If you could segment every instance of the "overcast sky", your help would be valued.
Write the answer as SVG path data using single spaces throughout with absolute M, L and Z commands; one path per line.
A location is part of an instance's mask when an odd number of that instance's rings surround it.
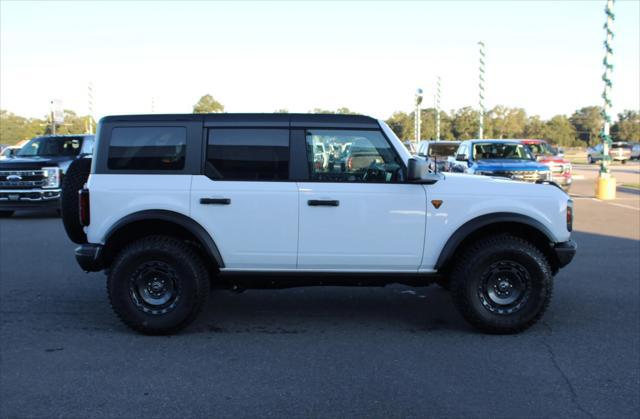
M 21 115 L 41 117 L 48 112 L 50 99 L 61 99 L 65 107 L 83 114 L 87 112 L 87 83 L 94 82 L 96 115 L 152 112 L 152 101 L 157 113 L 187 113 L 200 96 L 209 92 L 231 112 L 270 112 L 284 107 L 292 112 L 306 112 L 316 107 L 332 109 L 343 107 L 384 119 L 396 110 L 410 111 L 416 87 L 424 88 L 426 106 L 432 105 L 436 76 L 442 76 L 442 109 L 477 106 L 478 39 L 486 43 L 486 108 L 499 104 L 522 107 L 545 118 L 561 113 L 570 115 L 577 107 L 601 104 L 605 1 L 399 2 L 145 2 L 25 2 L 1 0 L 0 5 L 0 107 Z M 614 111 L 640 108 L 640 1 L 616 1 L 613 89 Z

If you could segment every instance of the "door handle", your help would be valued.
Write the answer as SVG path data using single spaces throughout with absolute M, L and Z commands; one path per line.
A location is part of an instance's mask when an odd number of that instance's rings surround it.
M 200 200 L 200 204 L 207 205 L 211 204 L 224 205 L 229 205 L 232 201 L 228 198 L 201 198 Z
M 308 200 L 308 205 L 311 206 L 328 206 L 335 207 L 339 206 L 339 200 Z

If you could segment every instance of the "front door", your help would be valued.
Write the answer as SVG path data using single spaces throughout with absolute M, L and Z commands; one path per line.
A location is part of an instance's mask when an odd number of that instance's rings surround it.
M 309 179 L 298 183 L 300 220 L 298 256 L 298 269 L 304 270 L 369 271 L 417 271 L 421 263 L 425 237 L 426 207 L 426 194 L 423 185 L 403 183 L 404 166 L 400 158 L 379 130 L 341 130 L 309 129 L 305 133 Z

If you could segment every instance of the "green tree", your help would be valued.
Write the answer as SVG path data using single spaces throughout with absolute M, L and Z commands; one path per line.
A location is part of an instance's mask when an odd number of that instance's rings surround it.
M 197 103 L 193 107 L 193 113 L 217 113 L 224 112 L 224 106 L 219 102 L 214 99 L 210 94 L 206 94 L 199 99 Z
M 357 114 L 357 112 L 352 112 L 349 108 L 345 107 L 341 107 L 334 111 L 320 108 L 315 108 L 308 113 L 319 114 Z
M 406 140 L 413 139 L 414 135 L 413 116 L 408 114 L 404 112 L 398 111 L 393 114 L 386 122 L 389 126 L 394 132 L 401 140 Z
M 38 119 L 21 117 L 5 110 L 0 110 L 0 144 L 4 144 L 13 145 L 21 141 L 25 140 L 44 134 L 46 125 L 46 121 Z
M 618 115 L 618 120 L 611 129 L 612 135 L 616 140 L 632 142 L 640 142 L 640 112 L 631 110 L 626 110 Z
M 464 107 L 455 112 L 452 119 L 452 132 L 455 139 L 462 140 L 477 138 L 479 123 L 479 112 L 471 107 Z
M 524 133 L 523 137 L 526 138 L 537 139 L 541 139 L 545 138 L 545 130 L 546 126 L 544 120 L 543 122 L 539 116 L 535 115 L 528 118 L 524 129 Z
M 548 140 L 555 145 L 570 146 L 580 145 L 582 143 L 577 139 L 577 135 L 575 127 L 565 115 L 556 115 L 546 122 L 544 132 L 544 138 Z
M 524 133 L 527 120 L 526 113 L 523 108 L 509 108 L 499 105 L 488 112 L 488 118 L 492 127 L 492 136 L 499 139 L 508 138 L 522 138 Z M 485 137 L 489 137 L 489 135 L 485 135 Z
M 589 107 L 584 107 L 574 112 L 574 113 L 569 119 L 576 131 L 579 139 L 587 143 L 587 145 L 592 145 L 598 142 L 599 134 L 603 126 L 604 121 L 601 115 L 602 108 L 598 106 L 587 106 Z

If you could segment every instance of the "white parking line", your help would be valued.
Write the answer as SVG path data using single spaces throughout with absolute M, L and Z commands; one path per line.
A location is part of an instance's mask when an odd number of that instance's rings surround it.
M 631 209 L 636 211 L 640 211 L 640 208 L 622 204 L 612 202 L 604 201 L 594 198 L 591 199 L 594 201 L 604 203 L 606 204 L 624 208 Z

